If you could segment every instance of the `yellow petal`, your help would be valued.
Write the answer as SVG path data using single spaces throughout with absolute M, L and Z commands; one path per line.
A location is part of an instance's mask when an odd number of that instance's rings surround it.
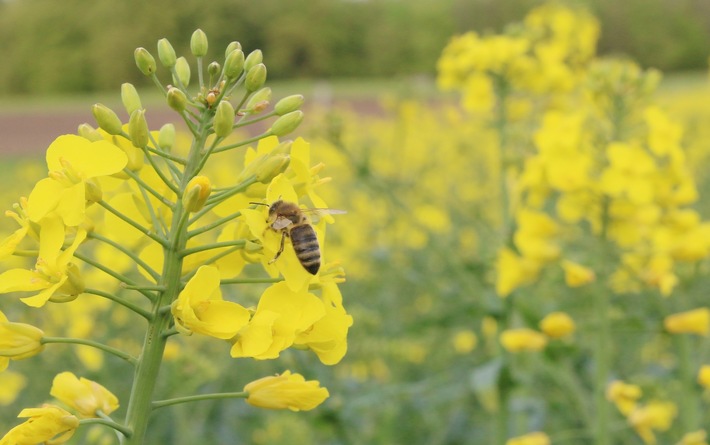
M 91 142 L 84 138 L 76 135 L 64 135 L 57 138 L 47 149 L 46 158 L 50 171 L 59 171 L 64 168 L 59 160 L 63 159 L 70 163 L 73 170 L 80 173 L 86 179 L 98 176 L 110 175 L 120 171 L 126 166 L 128 158 L 122 149 L 106 141 Z

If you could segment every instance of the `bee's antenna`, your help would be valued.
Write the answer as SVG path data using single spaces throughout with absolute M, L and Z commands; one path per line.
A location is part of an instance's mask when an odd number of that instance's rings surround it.
M 249 202 L 249 204 L 256 205 L 270 206 L 268 205 L 270 204 L 256 202 Z

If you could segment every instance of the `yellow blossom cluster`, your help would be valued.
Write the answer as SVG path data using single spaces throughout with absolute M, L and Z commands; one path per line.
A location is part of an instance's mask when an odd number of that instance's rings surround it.
M 496 90 L 507 90 L 538 94 L 552 94 L 569 92 L 581 81 L 580 69 L 595 55 L 599 29 L 599 25 L 595 18 L 583 10 L 574 10 L 557 4 L 547 4 L 532 10 L 521 23 L 510 27 L 507 33 L 496 35 L 479 35 L 473 32 L 454 37 L 444 50 L 437 64 L 439 76 L 438 83 L 441 88 L 461 91 L 463 107 L 473 111 L 488 111 L 494 107 Z

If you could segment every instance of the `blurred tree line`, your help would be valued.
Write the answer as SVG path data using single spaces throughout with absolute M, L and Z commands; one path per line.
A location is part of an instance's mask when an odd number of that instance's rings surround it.
M 222 48 L 233 39 L 239 39 L 247 51 L 259 48 L 265 52 L 270 78 L 303 77 L 352 77 L 433 74 L 436 60 L 451 35 L 473 29 L 480 32 L 499 31 L 505 23 L 518 20 L 541 0 L 268 0 L 259 2 L 246 0 L 120 1 L 71 0 L 0 0 L 0 59 L 3 67 L 0 71 L 0 94 L 10 95 L 55 92 L 81 92 L 116 88 L 122 80 L 136 81 L 140 75 L 133 65 L 133 48 L 144 45 L 155 54 L 155 41 L 166 36 L 178 51 L 188 52 L 190 31 L 200 26 L 210 37 L 212 48 Z M 601 52 L 629 54 L 643 65 L 668 70 L 704 69 L 710 52 L 710 0 L 571 0 L 588 6 L 602 21 Z

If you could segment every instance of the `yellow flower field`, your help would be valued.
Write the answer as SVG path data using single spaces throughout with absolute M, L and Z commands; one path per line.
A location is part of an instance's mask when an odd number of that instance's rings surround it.
M 171 69 L 175 85 L 165 89 L 166 100 L 193 133 L 148 127 L 136 89 L 124 86 L 121 96 L 131 121 L 122 123 L 108 108 L 94 107 L 99 129 L 83 125 L 77 135 L 58 135 L 42 162 L 16 159 L 0 179 L 0 199 L 9 217 L 0 223 L 0 369 L 0 443 L 142 443 L 134 433 L 145 431 L 146 443 L 607 445 L 612 444 L 706 444 L 710 417 L 710 307 L 707 294 L 710 279 L 710 77 L 669 77 L 628 60 L 597 57 L 598 21 L 584 10 L 550 4 L 536 8 L 501 33 L 455 35 L 439 55 L 437 84 L 443 92 L 432 99 L 381 97 L 375 113 L 310 106 L 297 95 L 272 99 L 261 57 L 228 47 L 221 68 L 199 74 L 227 79 L 219 88 L 187 96 L 181 87 L 197 81 L 164 40 L 158 43 L 160 68 Z M 198 59 L 207 53 L 207 41 L 196 30 L 190 51 Z M 137 65 L 149 79 L 158 64 L 138 50 Z M 272 119 L 256 137 L 238 123 Z M 247 91 L 224 98 L 233 80 Z M 281 202 L 296 203 L 293 215 L 278 212 Z M 142 368 L 153 381 L 135 385 Z

